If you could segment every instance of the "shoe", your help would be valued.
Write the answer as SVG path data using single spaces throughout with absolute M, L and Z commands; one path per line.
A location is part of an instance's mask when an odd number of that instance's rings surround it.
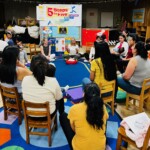
M 119 75 L 121 74 L 120 71 L 117 71 L 116 74 Z
M 85 59 L 84 62 L 89 62 L 89 61 Z
M 55 61 L 55 59 L 50 59 L 51 62 Z

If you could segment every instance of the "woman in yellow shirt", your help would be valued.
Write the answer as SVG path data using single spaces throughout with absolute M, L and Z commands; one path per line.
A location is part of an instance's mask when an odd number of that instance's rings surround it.
M 88 78 L 84 78 L 83 81 L 83 86 L 84 86 L 88 83 L 94 82 L 98 85 L 100 85 L 101 82 L 102 84 L 109 81 L 115 80 L 117 79 L 116 70 L 116 66 L 114 62 L 113 58 L 110 52 L 109 47 L 107 43 L 103 41 L 102 41 L 98 43 L 97 42 L 95 49 L 97 53 L 97 55 L 95 55 L 95 59 L 91 62 L 91 66 L 90 79 Z M 117 89 L 116 87 L 116 91 L 117 93 Z
M 106 122 L 108 118 L 108 114 L 106 110 L 104 103 L 103 105 L 103 101 L 100 97 L 100 90 L 96 83 L 90 83 L 85 86 L 84 91 L 84 102 L 77 104 L 72 107 L 71 108 L 68 115 L 68 120 L 67 118 L 67 114 L 63 113 L 60 117 L 60 122 L 61 124 L 71 149 L 76 150 L 105 150 L 106 146 L 106 138 L 105 134 L 106 130 Z

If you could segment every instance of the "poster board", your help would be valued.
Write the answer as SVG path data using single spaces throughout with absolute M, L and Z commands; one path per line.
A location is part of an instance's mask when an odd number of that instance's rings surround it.
M 113 27 L 113 12 L 101 12 L 101 27 Z
M 48 25 L 51 26 L 82 26 L 82 5 L 75 5 L 55 4 L 44 4 L 36 7 L 37 20 L 38 20 L 42 21 L 40 22 L 47 21 Z M 46 25 L 41 25 L 44 26 Z
M 134 9 L 133 11 L 132 22 L 142 22 L 143 23 L 144 22 L 145 12 L 145 8 L 141 8 L 143 9 Z

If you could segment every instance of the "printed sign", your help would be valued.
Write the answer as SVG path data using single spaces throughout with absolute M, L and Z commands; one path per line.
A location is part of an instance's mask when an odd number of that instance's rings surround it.
M 135 22 L 144 22 L 145 11 L 144 7 L 143 9 L 135 9 L 133 10 L 133 14 L 132 21 Z
M 41 20 L 40 21 L 41 26 L 73 26 L 81 26 L 82 18 L 82 5 L 53 5 L 48 5 L 44 4 L 46 5 L 41 5 L 37 6 L 37 20 Z

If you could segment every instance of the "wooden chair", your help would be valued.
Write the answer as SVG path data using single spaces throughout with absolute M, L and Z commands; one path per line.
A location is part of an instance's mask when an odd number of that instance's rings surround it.
M 112 116 L 113 114 L 114 116 L 114 106 L 115 92 L 115 88 L 116 82 L 117 81 L 114 80 L 110 81 L 106 83 L 100 84 L 101 95 L 108 93 L 111 93 L 107 96 L 103 97 L 104 104 L 105 103 L 111 103 Z
M 135 145 L 137 144 L 128 137 L 127 136 L 125 132 L 125 131 L 124 127 L 120 126 L 122 127 L 119 127 L 118 131 L 118 135 L 117 144 L 116 150 L 128 150 L 120 144 L 122 144 L 122 141 L 124 141 L 133 146 L 136 148 L 139 148 Z M 147 132 L 147 133 L 145 137 L 143 145 L 140 149 L 141 150 L 149 150 L 150 148 L 148 148 L 148 145 L 150 137 L 150 125 Z
M 86 52 L 89 53 L 90 53 L 91 46 L 92 48 L 94 44 L 93 42 L 92 42 L 86 42 Z
M 30 56 L 30 60 L 32 57 L 32 55 L 36 55 L 37 53 L 36 48 L 36 44 L 29 44 Z
M 26 129 L 26 142 L 29 143 L 30 143 L 30 140 L 29 135 L 33 135 L 48 136 L 48 141 L 50 147 L 51 145 L 51 134 L 54 129 L 57 130 L 57 113 L 55 114 L 53 118 L 51 118 L 49 111 L 50 111 L 49 106 L 49 102 L 41 103 L 34 103 L 28 102 L 23 100 L 22 103 L 24 114 L 25 123 Z M 34 128 L 47 128 L 48 130 L 48 132 L 42 132 L 34 131 Z M 42 109 L 42 110 L 39 109 L 43 108 Z M 43 117 L 44 116 L 46 117 Z
M 127 110 L 129 105 L 133 105 L 138 108 L 139 108 L 139 112 L 142 112 L 143 110 L 143 108 L 144 102 L 150 98 L 150 84 L 147 83 L 150 83 L 150 77 L 149 79 L 145 79 L 142 85 L 142 87 L 141 94 L 139 95 L 128 93 L 127 92 L 126 103 L 126 109 L 127 107 Z M 139 102 L 139 106 L 136 106 L 136 100 L 140 101 Z M 131 102 L 132 100 L 133 102 L 134 103 Z
M 2 97 L 4 112 L 4 120 L 7 120 L 8 118 L 8 114 L 12 114 L 18 116 L 18 120 L 19 126 L 22 122 L 22 119 L 21 108 L 22 110 L 21 105 L 21 100 L 19 100 L 19 96 L 18 91 L 16 87 L 10 88 L 5 87 L 1 85 L 0 84 L 1 97 Z

